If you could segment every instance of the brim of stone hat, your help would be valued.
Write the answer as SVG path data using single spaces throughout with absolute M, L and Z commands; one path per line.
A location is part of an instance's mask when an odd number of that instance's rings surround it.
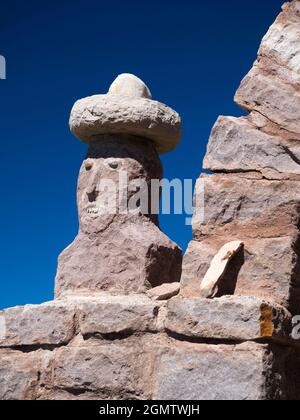
M 174 110 L 159 102 L 143 98 L 135 98 L 112 94 L 105 95 L 97 95 L 85 98 L 76 102 L 71 112 L 70 121 L 70 127 L 73 134 L 81 140 L 89 144 L 93 139 L 93 137 L 104 134 L 128 134 L 133 135 L 153 141 L 159 154 L 163 154 L 171 151 L 177 146 L 181 138 L 182 128 L 180 116 Z

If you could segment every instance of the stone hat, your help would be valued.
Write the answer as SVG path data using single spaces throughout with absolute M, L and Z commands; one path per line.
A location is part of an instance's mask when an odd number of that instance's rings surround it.
M 159 102 L 152 100 L 152 96 L 150 91 L 143 81 L 131 74 L 121 74 L 112 84 L 107 94 L 88 97 L 77 101 L 72 109 L 70 119 L 70 127 L 73 134 L 81 140 L 89 144 L 95 136 L 106 134 L 128 134 L 153 141 L 159 154 L 163 154 L 169 152 L 175 148 L 179 142 L 181 137 L 182 129 L 181 119 L 177 112 Z

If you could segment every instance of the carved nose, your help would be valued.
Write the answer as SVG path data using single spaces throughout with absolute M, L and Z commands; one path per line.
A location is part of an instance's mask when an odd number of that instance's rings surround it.
M 99 192 L 95 189 L 91 190 L 93 191 L 87 192 L 87 194 L 89 202 L 94 202 L 96 201 L 99 194 Z
M 92 172 L 89 176 L 89 178 L 86 187 L 86 192 L 89 202 L 95 202 L 99 194 L 98 187 L 99 175 L 96 171 L 94 174 Z

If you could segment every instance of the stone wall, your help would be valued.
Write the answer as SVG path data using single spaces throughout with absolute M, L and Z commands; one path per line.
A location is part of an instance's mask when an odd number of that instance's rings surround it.
M 0 342 L 1 371 L 0 399 L 124 399 L 160 399 L 164 400 L 223 399 L 229 400 L 294 399 L 300 395 L 295 377 L 298 351 L 289 337 L 291 329 L 291 316 L 284 308 L 254 298 L 238 297 L 225 297 L 212 300 L 175 298 L 168 301 L 156 301 L 144 295 L 113 296 L 107 292 L 93 297 L 74 297 L 41 305 L 20 307 L 6 310 L 0 314 L 6 320 L 7 334 Z
M 182 281 L 185 295 L 199 296 L 199 285 L 213 257 L 223 245 L 230 241 L 238 239 L 244 243 L 244 248 L 235 259 L 219 287 L 219 296 L 226 294 L 235 294 L 258 297 L 270 300 L 282 305 L 295 314 L 300 314 L 300 237 L 299 232 L 300 198 L 300 89 L 300 0 L 295 0 L 284 5 L 283 10 L 262 41 L 257 60 L 252 69 L 242 82 L 237 92 L 235 99 L 239 105 L 249 112 L 248 116 L 239 118 L 227 117 L 220 117 L 213 128 L 204 162 L 204 168 L 215 173 L 202 175 L 195 193 L 195 197 L 203 196 L 201 202 L 204 206 L 201 218 L 194 218 L 193 229 L 194 238 L 185 256 Z

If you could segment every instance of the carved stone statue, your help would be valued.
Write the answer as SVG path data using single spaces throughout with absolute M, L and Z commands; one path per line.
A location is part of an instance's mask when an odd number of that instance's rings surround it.
M 89 145 L 88 154 L 82 165 L 79 176 L 77 200 L 79 213 L 80 230 L 76 240 L 60 255 L 56 283 L 56 297 L 60 297 L 68 293 L 89 293 L 103 290 L 121 293 L 142 292 L 165 283 L 180 281 L 182 256 L 179 247 L 168 239 L 159 229 L 157 212 L 153 212 L 151 200 L 151 180 L 162 180 L 162 167 L 159 154 L 168 152 L 175 148 L 181 137 L 181 121 L 178 114 L 166 106 L 151 99 L 151 93 L 145 84 L 133 75 L 121 75 L 114 81 L 107 95 L 98 95 L 80 100 L 75 104 L 71 113 L 70 126 L 73 133 Z M 138 199 L 142 194 L 147 200 Z

